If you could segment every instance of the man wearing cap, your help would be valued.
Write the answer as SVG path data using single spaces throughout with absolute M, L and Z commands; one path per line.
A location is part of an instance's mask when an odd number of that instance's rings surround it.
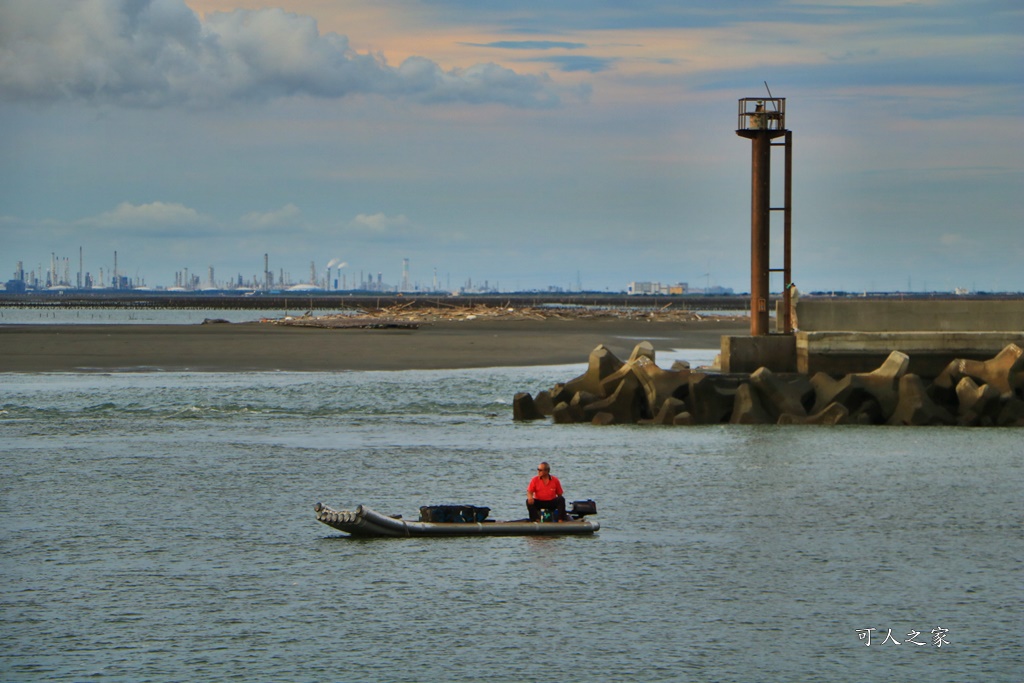
M 540 521 L 541 515 L 541 510 L 546 509 L 557 511 L 556 521 L 568 521 L 565 508 L 565 501 L 562 487 L 558 478 L 550 474 L 550 465 L 546 462 L 541 462 L 538 466 L 536 475 L 530 481 L 527 490 L 527 505 L 530 521 Z

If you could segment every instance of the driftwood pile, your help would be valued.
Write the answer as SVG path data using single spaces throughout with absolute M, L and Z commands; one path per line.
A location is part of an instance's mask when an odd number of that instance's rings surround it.
M 722 316 L 708 316 L 689 310 L 675 308 L 670 304 L 658 309 L 610 307 L 532 306 L 525 307 L 477 305 L 467 306 L 450 305 L 439 301 L 433 306 L 424 305 L 422 301 L 410 301 L 410 303 L 375 309 L 362 310 L 354 314 L 336 314 L 320 316 L 305 315 L 267 321 L 280 325 L 331 328 L 357 328 L 404 327 L 413 328 L 434 322 L 486 320 L 516 321 L 523 320 L 543 321 L 552 320 L 644 320 L 652 322 L 669 322 L 711 320 L 723 320 Z
M 556 423 L 692 425 L 705 424 L 822 424 L 1024 426 L 1024 351 L 1013 343 L 988 361 L 953 359 L 938 377 L 928 381 L 907 372 L 909 356 L 894 350 L 883 364 L 872 372 L 850 374 L 838 379 L 820 372 L 811 377 L 794 373 L 773 373 L 764 367 L 750 374 L 728 374 L 692 369 L 685 363 L 676 363 L 667 371 L 656 366 L 654 348 L 648 341 L 637 344 L 628 361 L 623 362 L 602 345 L 592 351 L 585 374 L 533 396 L 526 392 L 514 395 L 513 416 L 517 421 L 550 418 Z

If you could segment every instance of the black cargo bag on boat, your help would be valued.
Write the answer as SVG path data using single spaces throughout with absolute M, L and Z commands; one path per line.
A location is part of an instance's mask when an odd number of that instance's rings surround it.
M 435 523 L 474 523 L 486 521 L 491 508 L 466 505 L 439 505 L 437 506 L 424 506 L 420 508 L 420 521 Z
M 582 517 L 586 515 L 592 515 L 597 513 L 596 502 L 590 499 L 586 500 L 578 501 L 573 501 L 570 513 L 573 517 Z

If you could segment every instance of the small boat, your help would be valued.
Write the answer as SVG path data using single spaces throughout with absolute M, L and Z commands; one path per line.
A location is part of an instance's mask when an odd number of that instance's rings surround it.
M 421 509 L 421 519 L 417 521 L 406 521 L 400 516 L 390 516 L 379 513 L 361 504 L 353 511 L 335 510 L 318 502 L 314 507 L 317 520 L 334 529 L 359 537 L 427 537 L 483 535 L 488 536 L 574 535 L 595 533 L 600 527 L 600 523 L 584 517 L 596 513 L 596 503 L 589 501 L 574 501 L 566 521 L 531 521 L 527 519 L 510 521 L 500 521 L 485 519 L 489 508 L 474 508 L 470 506 L 437 506 Z M 461 510 L 471 509 L 471 515 L 451 514 Z M 424 521 L 424 519 L 455 519 L 459 521 Z

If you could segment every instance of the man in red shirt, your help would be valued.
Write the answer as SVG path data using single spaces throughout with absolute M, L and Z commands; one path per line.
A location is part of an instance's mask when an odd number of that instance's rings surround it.
M 530 521 L 539 521 L 542 509 L 557 510 L 556 521 L 568 521 L 566 513 L 562 487 L 558 478 L 550 474 L 550 465 L 546 462 L 541 462 L 537 469 L 538 474 L 531 479 L 527 489 L 527 505 Z

